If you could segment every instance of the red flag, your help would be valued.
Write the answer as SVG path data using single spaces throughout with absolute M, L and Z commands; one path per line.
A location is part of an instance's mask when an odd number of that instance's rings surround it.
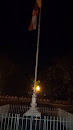
M 39 7 L 36 1 L 35 5 L 32 15 L 32 19 L 29 27 L 29 31 L 35 30 L 37 26 L 37 18 L 39 11 Z

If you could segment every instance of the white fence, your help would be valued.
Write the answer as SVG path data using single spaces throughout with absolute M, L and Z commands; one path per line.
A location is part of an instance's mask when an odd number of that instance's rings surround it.
M 72 129 L 73 130 L 73 114 L 71 114 L 59 108 L 58 109 L 58 116 L 62 118 L 64 118 L 65 116 L 67 123 L 70 119 Z M 66 128 L 66 125 L 67 125 L 68 129 L 70 126 L 69 127 L 70 124 L 64 124 Z
M 29 106 L 21 105 L 4 105 L 6 106 L 1 106 L 0 109 L 0 130 L 73 130 L 73 115 L 61 109 L 54 108 L 44 107 L 39 107 L 37 108 L 40 113 L 41 111 L 41 116 L 40 118 L 34 117 L 36 118 L 30 117 L 28 117 L 24 116 L 24 113 L 30 108 Z M 44 116 L 45 115 L 47 116 Z
M 0 106 L 0 113 L 3 113 L 4 115 L 9 112 L 9 103 L 8 105 Z M 0 119 L 1 121 L 1 117 Z
M 7 116 L 7 114 L 3 116 L 3 114 L 1 114 L 0 117 L 1 118 L 0 125 L 0 130 L 73 130 L 72 125 L 72 121 L 70 119 L 58 117 L 52 117 L 46 116 L 38 118 L 36 116 L 35 118 L 31 117 L 25 117 L 23 114 L 22 118 L 19 114 L 8 114 Z
M 9 109 L 9 113 L 22 114 L 24 114 L 28 109 L 29 111 L 30 106 L 22 105 L 10 105 Z M 57 116 L 57 108 L 49 107 L 45 107 L 41 106 L 43 107 L 39 106 L 37 108 L 40 113 L 45 114 L 49 116 Z

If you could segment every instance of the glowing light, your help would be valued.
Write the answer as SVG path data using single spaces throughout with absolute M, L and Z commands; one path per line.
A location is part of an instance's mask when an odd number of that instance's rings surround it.
M 36 86 L 36 92 L 39 92 L 40 90 L 40 86 Z M 34 90 L 34 87 L 31 88 Z
M 36 90 L 39 91 L 40 91 L 40 87 L 38 86 L 36 86 Z

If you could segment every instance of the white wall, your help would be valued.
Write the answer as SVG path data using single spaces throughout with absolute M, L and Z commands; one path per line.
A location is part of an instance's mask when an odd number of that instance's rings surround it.
M 59 108 L 58 109 L 58 117 L 62 117 L 63 120 L 63 118 L 66 119 L 67 123 L 66 125 L 66 123 L 64 124 L 66 128 L 67 126 L 68 130 L 69 130 L 73 130 L 73 114 L 71 114 Z M 70 122 L 69 123 L 69 121 L 70 121 Z M 71 126 L 71 129 L 70 128 Z
M 2 117 L 1 118 L 2 114 L 2 112 L 5 117 L 6 113 L 8 114 L 9 108 L 9 103 L 8 105 L 0 106 L 0 121 Z

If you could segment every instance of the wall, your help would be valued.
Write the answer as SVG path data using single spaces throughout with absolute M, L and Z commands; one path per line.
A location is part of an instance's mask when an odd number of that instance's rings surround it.
M 0 106 L 0 122 L 2 118 L 2 112 L 4 117 L 7 113 L 8 115 L 9 109 L 9 103 L 8 105 Z
M 66 123 L 68 124 L 64 123 L 65 127 L 66 127 L 70 130 L 70 126 L 71 126 L 71 130 L 73 130 L 73 114 L 70 114 L 70 113 L 63 110 L 59 108 L 58 109 L 58 117 L 62 117 L 62 121 L 64 118 L 66 121 L 67 122 L 71 121 L 69 122 L 71 123 Z

